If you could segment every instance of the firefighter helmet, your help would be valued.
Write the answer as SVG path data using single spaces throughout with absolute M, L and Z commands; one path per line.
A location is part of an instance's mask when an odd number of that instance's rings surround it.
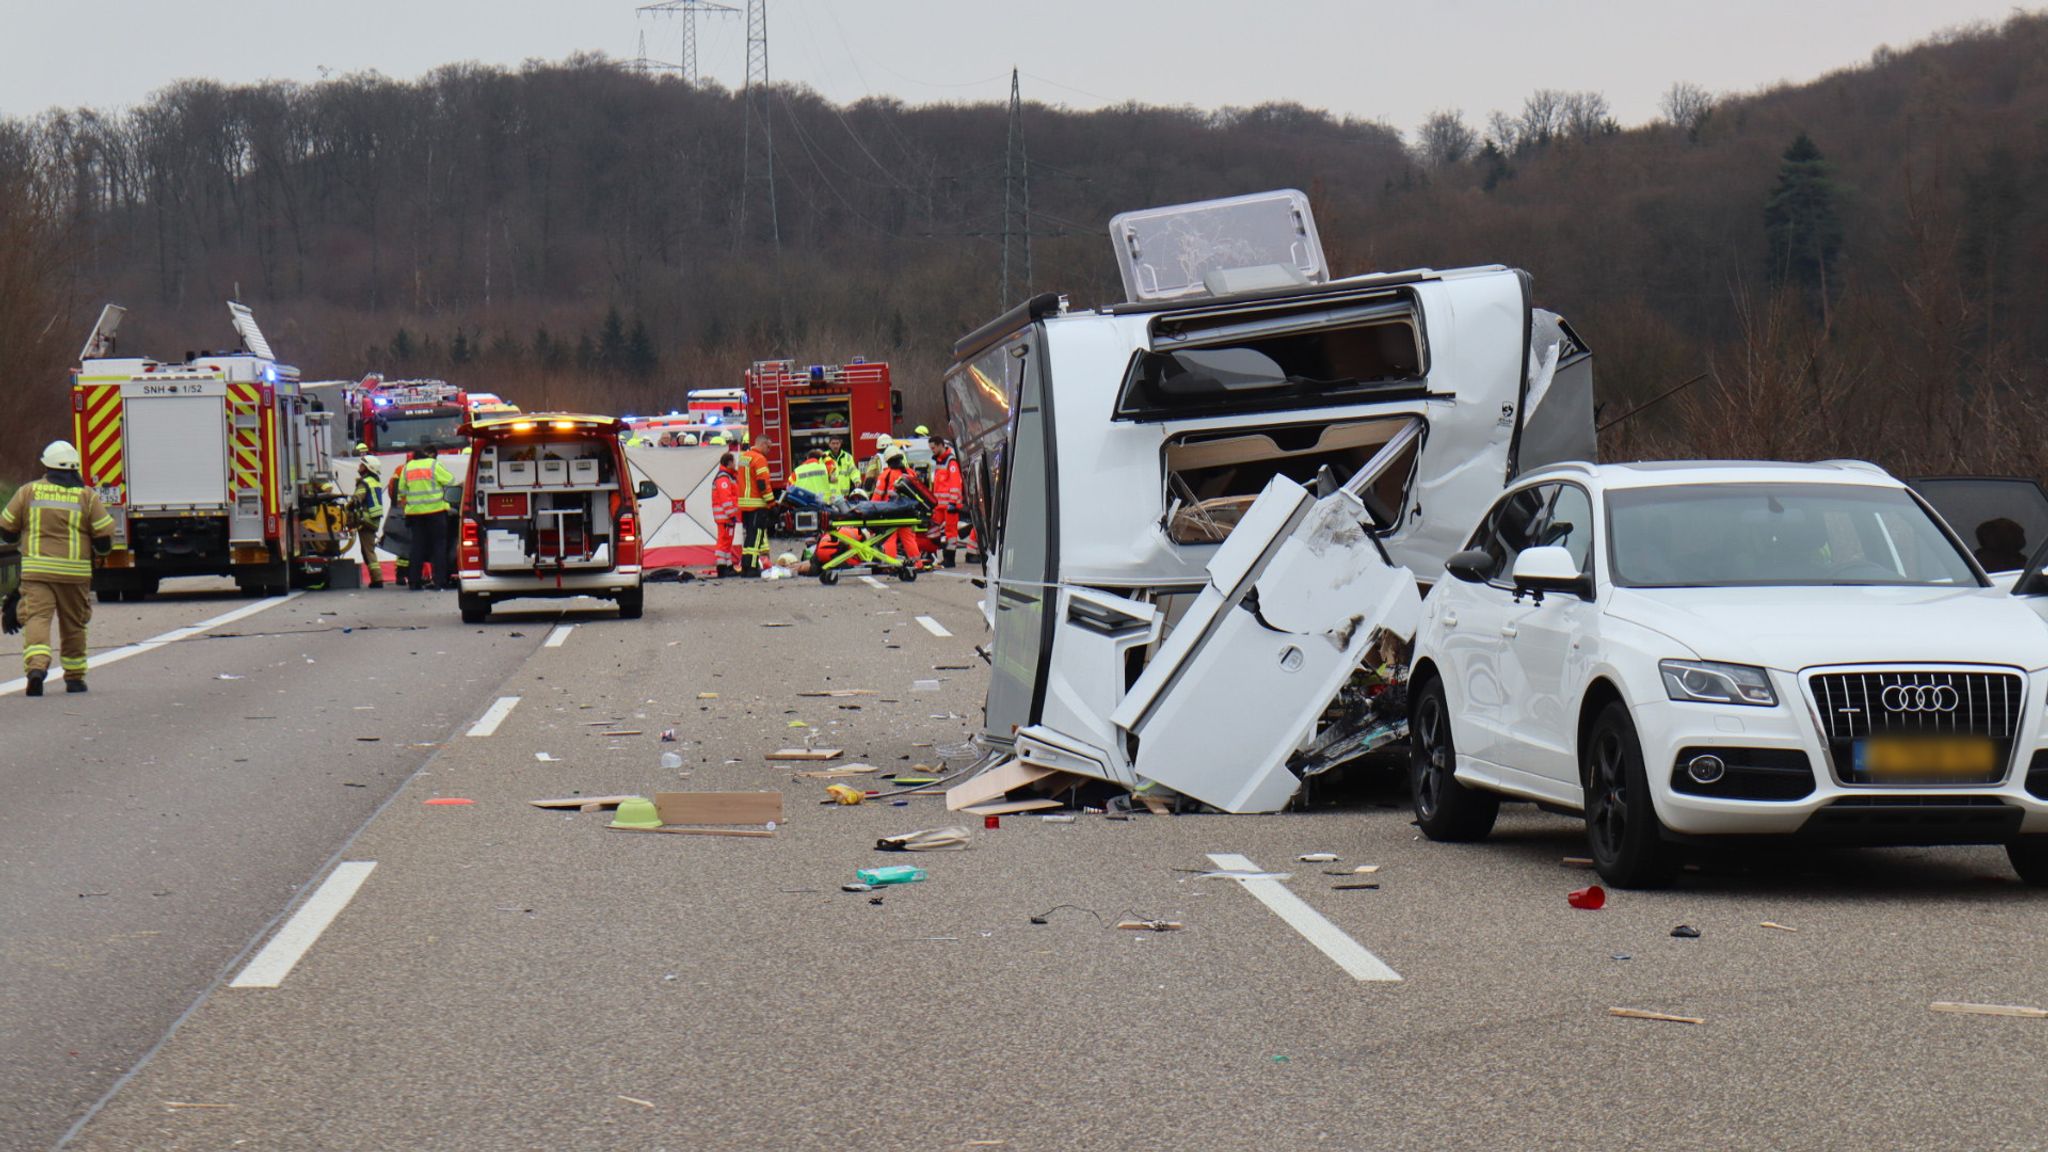
M 46 446 L 41 455 L 40 462 L 46 469 L 77 470 L 82 466 L 79 452 L 71 443 L 58 439 Z

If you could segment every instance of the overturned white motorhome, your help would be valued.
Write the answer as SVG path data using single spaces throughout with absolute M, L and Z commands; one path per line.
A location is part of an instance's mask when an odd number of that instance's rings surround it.
M 1362 692 L 1371 653 L 1405 647 L 1419 612 L 1418 578 L 1432 581 L 1506 483 L 1526 468 L 1594 455 L 1590 354 L 1558 317 L 1532 306 L 1528 274 L 1500 266 L 1326 279 L 1305 197 L 1291 191 L 1122 216 L 1111 224 L 1130 300 L 1107 308 L 1074 311 L 1057 295 L 1038 296 L 959 341 L 946 392 L 971 508 L 989 560 L 985 611 L 993 632 L 983 742 L 1005 757 L 1136 788 L 1150 780 L 1228 812 L 1274 811 L 1286 805 L 1304 776 L 1356 757 L 1406 728 Z

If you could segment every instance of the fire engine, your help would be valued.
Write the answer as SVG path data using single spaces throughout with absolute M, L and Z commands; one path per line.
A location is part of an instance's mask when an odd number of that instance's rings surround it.
M 773 484 L 786 485 L 788 475 L 811 448 L 825 449 L 832 437 L 844 438 L 846 448 L 863 461 L 876 450 L 878 437 L 890 434 L 902 409 L 902 395 L 892 388 L 889 365 L 856 357 L 841 365 L 813 365 L 799 370 L 791 360 L 756 361 L 746 372 L 747 418 L 751 439 L 767 459 Z
M 686 395 L 687 415 L 703 425 L 714 426 L 746 424 L 747 420 L 748 393 L 746 388 L 691 389 Z
M 458 452 L 468 443 L 457 431 L 470 416 L 469 401 L 462 388 L 436 379 L 386 381 L 373 373 L 348 392 L 349 434 L 376 454 L 407 453 L 423 447 L 435 452 Z
M 334 419 L 301 391 L 298 369 L 278 363 L 248 307 L 228 302 L 239 350 L 202 354 L 181 365 L 115 355 L 116 336 L 125 308 L 106 305 L 83 351 L 73 381 L 74 424 L 84 479 L 98 489 L 114 519 L 114 550 L 97 565 L 92 585 L 102 601 L 141 600 L 166 576 L 231 575 L 246 593 L 279 593 L 292 583 L 324 584 L 328 562 L 342 554 L 350 540 L 337 527 L 342 494 L 332 471 Z

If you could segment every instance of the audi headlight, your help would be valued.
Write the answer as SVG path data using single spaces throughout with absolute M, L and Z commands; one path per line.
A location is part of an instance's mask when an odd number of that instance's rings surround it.
M 1777 701 L 1766 671 L 1759 667 L 1735 664 L 1674 659 L 1661 661 L 1659 666 L 1669 699 L 1676 701 L 1753 706 L 1775 706 Z

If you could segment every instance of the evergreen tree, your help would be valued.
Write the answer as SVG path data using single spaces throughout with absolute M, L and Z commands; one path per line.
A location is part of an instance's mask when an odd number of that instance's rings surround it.
M 1824 314 L 1833 296 L 1839 292 L 1839 278 L 1835 270 L 1844 232 L 1836 205 L 1837 192 L 1828 162 L 1808 135 L 1802 131 L 1783 154 L 1779 178 L 1766 203 L 1765 222 L 1770 248 L 1770 270 L 1774 281 L 1803 288 Z
M 596 368 L 598 364 L 597 346 L 587 332 L 580 335 L 576 348 L 575 359 L 577 367 L 581 370 L 587 372 Z
M 624 344 L 624 367 L 635 378 L 644 380 L 650 378 L 658 368 L 659 357 L 644 322 L 637 315 Z
M 395 368 L 403 369 L 409 365 L 416 351 L 412 336 L 406 328 L 400 327 L 390 342 L 389 350 L 392 363 Z
M 450 347 L 450 361 L 452 365 L 459 366 L 469 363 L 473 358 L 473 346 L 469 337 L 459 326 L 452 339 Z
M 627 368 L 626 341 L 622 318 L 615 304 L 608 309 L 599 336 L 596 351 L 596 366 L 609 371 L 618 371 Z

